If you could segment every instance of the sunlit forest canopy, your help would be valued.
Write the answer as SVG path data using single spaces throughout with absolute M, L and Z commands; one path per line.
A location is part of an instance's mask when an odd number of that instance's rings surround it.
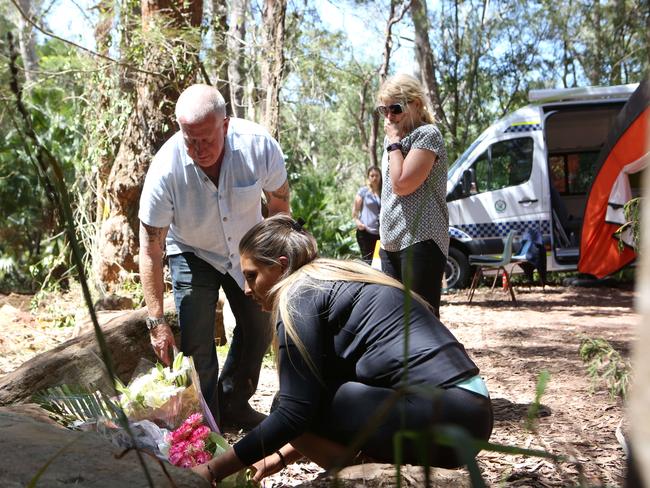
M 364 169 L 378 162 L 384 143 L 374 98 L 381 80 L 392 73 L 409 72 L 421 78 L 447 145 L 451 164 L 491 122 L 527 103 L 529 89 L 636 83 L 647 70 L 650 51 L 650 7 L 644 1 L 572 1 L 559 8 L 556 1 L 370 1 L 334 0 L 304 1 L 239 0 L 203 2 L 192 0 L 170 9 L 167 1 L 90 2 L 10 0 L 0 5 L 1 56 L 0 87 L 0 206 L 0 290 L 65 286 L 71 271 L 69 248 L 36 159 L 40 150 L 47 150 L 62 166 L 74 207 L 77 231 L 86 253 L 86 269 L 97 289 L 105 290 L 117 282 L 137 281 L 137 202 L 146 169 L 157 149 L 177 128 L 173 116 L 174 101 L 182 89 L 195 81 L 216 85 L 227 99 L 229 114 L 263 123 L 278 138 L 286 157 L 292 191 L 292 209 L 316 236 L 324 255 L 341 257 L 355 254 L 351 205 L 355 190 L 364 183 Z M 26 108 L 27 118 L 17 109 L 19 99 Z

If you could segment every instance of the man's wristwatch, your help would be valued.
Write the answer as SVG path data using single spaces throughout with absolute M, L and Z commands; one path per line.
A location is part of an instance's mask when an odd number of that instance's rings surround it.
M 400 142 L 397 142 L 395 143 L 390 144 L 386 147 L 386 151 L 389 152 L 396 150 L 402 150 L 402 146 Z
M 151 331 L 158 326 L 162 324 L 166 324 L 166 319 L 163 317 L 157 318 L 147 317 L 146 321 L 145 322 L 148 330 Z

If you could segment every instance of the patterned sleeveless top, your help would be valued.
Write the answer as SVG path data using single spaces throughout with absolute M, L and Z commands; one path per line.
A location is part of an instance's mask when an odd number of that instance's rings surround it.
M 411 149 L 426 149 L 436 154 L 437 158 L 429 174 L 420 187 L 408 195 L 400 196 L 393 193 L 389 166 L 388 154 L 385 150 L 382 159 L 383 188 L 382 189 L 380 223 L 380 240 L 383 248 L 392 252 L 400 251 L 416 243 L 430 239 L 434 241 L 444 255 L 447 256 L 449 244 L 448 229 L 449 222 L 446 201 L 446 189 L 448 162 L 442 134 L 434 124 L 427 124 L 416 128 L 401 140 L 402 152 L 405 158 Z

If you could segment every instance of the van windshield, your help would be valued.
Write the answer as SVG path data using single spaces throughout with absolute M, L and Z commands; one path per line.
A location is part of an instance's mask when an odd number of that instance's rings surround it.
M 480 137 L 473 142 L 451 166 L 448 171 L 448 182 L 452 179 L 454 174 L 457 172 L 471 153 L 482 140 L 484 138 Z

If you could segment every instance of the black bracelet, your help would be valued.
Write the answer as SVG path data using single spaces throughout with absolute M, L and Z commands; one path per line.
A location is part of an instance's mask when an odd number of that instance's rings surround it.
M 284 457 L 280 451 L 281 450 L 277 450 L 276 453 L 279 457 L 282 464 L 283 468 L 287 468 L 287 465 Z
M 213 487 L 217 487 L 217 481 L 216 477 L 209 464 L 208 462 L 206 465 L 208 472 L 210 476 L 210 480 L 209 481 L 211 486 Z
M 399 150 L 401 151 L 403 149 L 401 143 L 399 142 L 395 142 L 397 143 L 393 143 L 387 146 L 386 149 L 387 152 L 391 152 L 395 150 Z

